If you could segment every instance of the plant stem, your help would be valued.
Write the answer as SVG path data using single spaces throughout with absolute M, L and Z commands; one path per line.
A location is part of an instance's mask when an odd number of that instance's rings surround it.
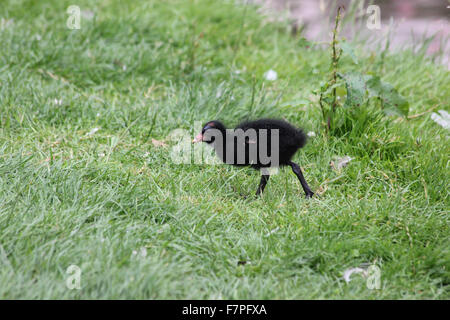
M 339 23 L 341 18 L 341 12 L 342 6 L 338 6 L 337 15 L 335 21 L 335 26 L 333 31 L 332 48 L 332 78 L 330 82 L 331 85 L 335 85 L 337 81 L 338 64 L 341 54 L 341 52 L 338 53 L 336 46 L 338 42 L 337 38 L 338 32 Z M 336 99 L 337 94 L 336 92 L 336 88 L 333 88 L 332 93 L 332 110 L 328 116 L 327 125 L 328 131 L 331 126 L 331 117 L 333 116 L 337 106 Z

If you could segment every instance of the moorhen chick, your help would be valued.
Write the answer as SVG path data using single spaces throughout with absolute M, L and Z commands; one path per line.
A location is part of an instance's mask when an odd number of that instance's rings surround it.
M 300 181 L 307 198 L 314 196 L 305 179 L 299 166 L 291 160 L 295 153 L 306 144 L 307 138 L 306 134 L 300 129 L 283 120 L 273 119 L 260 119 L 253 121 L 246 121 L 240 124 L 234 129 L 227 129 L 221 122 L 216 120 L 207 122 L 203 127 L 201 133 L 196 136 L 192 143 L 200 142 L 204 142 L 212 146 L 219 157 L 224 163 L 239 166 L 249 166 L 255 169 L 260 169 L 262 174 L 260 183 L 256 194 L 260 195 L 263 191 L 268 181 L 270 176 L 268 168 L 273 167 L 290 166 Z

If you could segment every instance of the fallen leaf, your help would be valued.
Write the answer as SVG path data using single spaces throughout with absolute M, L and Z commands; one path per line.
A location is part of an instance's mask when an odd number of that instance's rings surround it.
M 344 275 L 343 276 L 344 279 L 348 284 L 351 280 L 351 278 L 350 278 L 353 273 L 361 273 L 363 277 L 367 277 L 367 270 L 364 269 L 359 267 L 355 267 L 357 268 L 350 268 L 344 271 Z
M 167 144 L 163 142 L 152 138 L 152 144 L 156 147 L 163 147 L 167 146 Z
M 352 159 L 350 156 L 345 156 L 341 158 L 339 158 L 335 161 L 337 162 L 331 161 L 330 160 L 330 165 L 333 169 L 338 171 L 347 166 Z
M 316 194 L 320 196 L 321 196 L 325 193 L 328 188 L 328 186 L 329 185 L 325 184 L 322 186 L 323 185 L 319 186 L 320 187 L 316 190 Z
M 93 135 L 98 131 L 101 129 L 97 127 L 95 128 L 94 128 L 89 132 L 87 134 L 88 136 L 92 136 Z

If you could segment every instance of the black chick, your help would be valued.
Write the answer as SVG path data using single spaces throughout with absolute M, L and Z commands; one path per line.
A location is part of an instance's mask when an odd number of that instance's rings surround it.
M 262 174 L 261 180 L 256 194 L 260 195 L 263 191 L 268 181 L 270 176 L 267 168 L 271 167 L 290 166 L 298 178 L 307 197 L 312 197 L 314 194 L 309 187 L 305 179 L 299 166 L 291 160 L 295 153 L 306 144 L 307 137 L 303 131 L 282 120 L 272 119 L 259 119 L 259 120 L 243 122 L 234 129 L 228 129 L 219 121 L 209 121 L 203 126 L 202 131 L 193 141 L 193 143 L 201 141 L 211 145 L 221 160 L 225 163 L 237 166 L 250 166 L 255 169 L 260 169 Z

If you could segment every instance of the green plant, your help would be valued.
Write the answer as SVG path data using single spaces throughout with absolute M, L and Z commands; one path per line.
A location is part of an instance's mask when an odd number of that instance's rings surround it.
M 343 53 L 351 57 L 354 64 L 358 65 L 358 60 L 351 45 L 343 39 L 340 41 L 338 36 L 341 17 L 341 13 L 342 7 L 338 7 L 331 44 L 331 74 L 327 82 L 322 83 L 319 94 L 319 104 L 322 113 L 324 124 L 328 134 L 338 123 L 343 121 L 343 119 L 336 119 L 337 109 L 342 107 L 347 108 L 367 108 L 370 101 L 378 102 L 383 111 L 389 115 L 394 115 L 407 116 L 409 109 L 409 103 L 393 86 L 388 83 L 382 81 L 380 76 L 373 72 L 364 73 L 356 71 L 349 71 L 345 73 L 339 72 L 339 62 Z

